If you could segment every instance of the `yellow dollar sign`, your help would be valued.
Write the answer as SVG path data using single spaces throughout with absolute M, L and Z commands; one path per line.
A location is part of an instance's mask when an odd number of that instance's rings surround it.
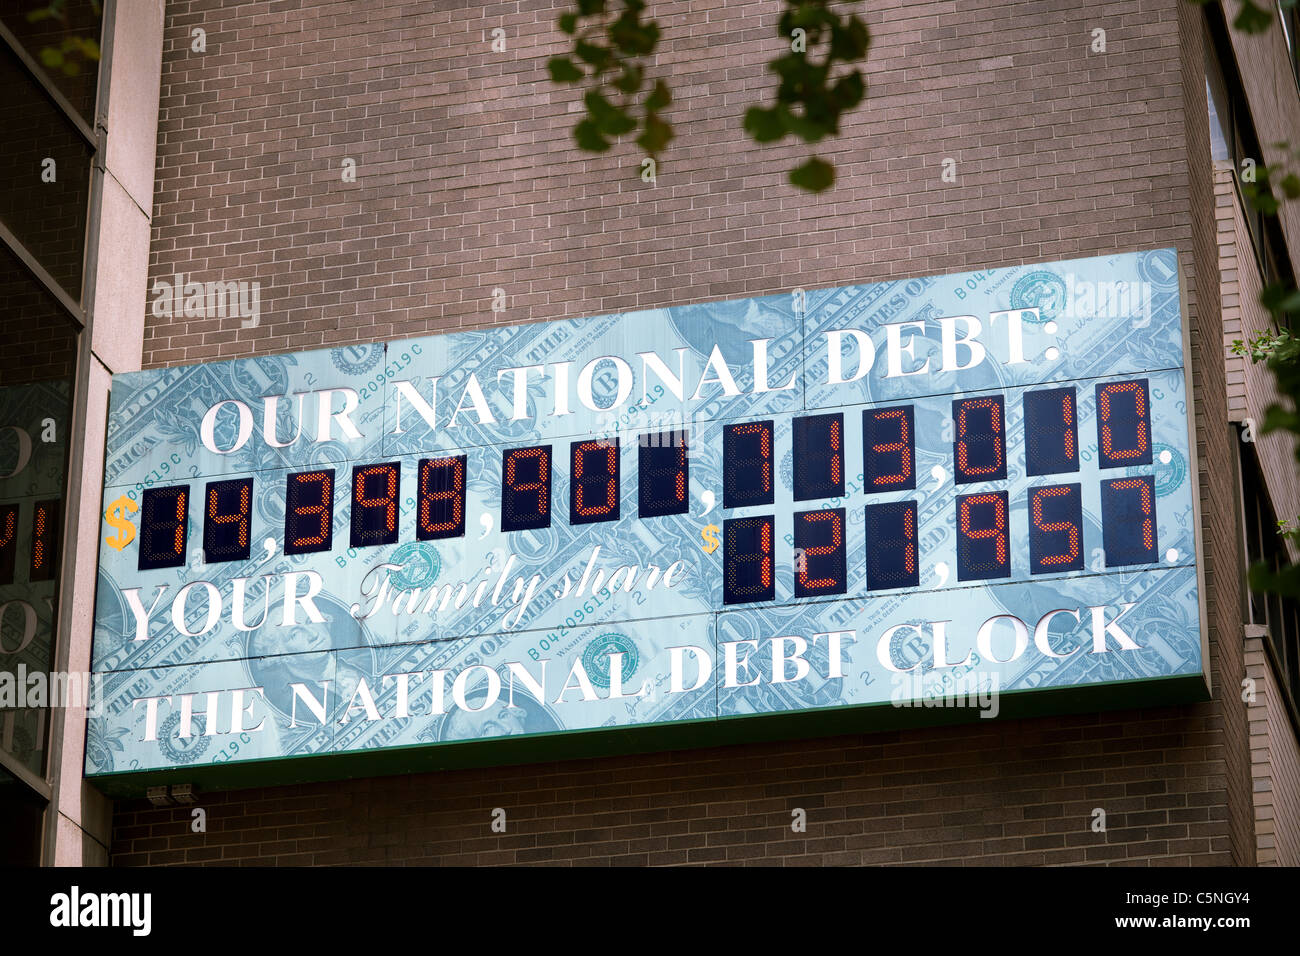
M 104 539 L 106 544 L 120 551 L 136 537 L 136 529 L 134 524 L 124 515 L 138 511 L 136 503 L 126 496 L 122 495 L 112 503 L 104 513 L 105 519 L 110 526 L 117 530 L 117 534 L 108 536 Z
M 701 535 L 705 542 L 702 547 L 706 554 L 711 554 L 722 544 L 717 535 L 721 529 L 715 524 L 710 524 L 701 530 Z

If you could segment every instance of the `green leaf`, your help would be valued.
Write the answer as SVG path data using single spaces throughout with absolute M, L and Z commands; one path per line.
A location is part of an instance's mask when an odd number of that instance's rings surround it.
M 661 152 L 673 137 L 672 126 L 651 112 L 646 117 L 644 130 L 635 142 L 647 153 L 653 156 Z
M 772 142 L 785 136 L 788 130 L 784 111 L 777 108 L 767 108 L 755 106 L 747 109 L 742 127 L 758 143 Z
M 1268 30 L 1272 23 L 1273 18 L 1271 12 L 1261 8 L 1251 0 L 1242 0 L 1240 11 L 1233 22 L 1233 28 L 1249 34 L 1260 34 Z
M 604 137 L 594 122 L 589 119 L 584 119 L 576 124 L 573 131 L 574 137 L 579 147 L 585 151 L 598 153 L 607 151 L 611 145 Z
M 814 156 L 790 172 L 789 177 L 791 183 L 797 187 L 815 193 L 823 192 L 834 184 L 835 173 L 832 165 Z
M 44 66 L 51 68 L 58 67 L 62 65 L 64 61 L 64 57 L 62 52 L 56 49 L 47 47 L 40 50 L 40 59 Z
M 575 46 L 575 53 L 580 59 L 596 68 L 596 72 L 600 72 L 607 67 L 613 57 L 612 51 L 605 47 L 594 44 L 584 40 L 579 40 Z
M 836 26 L 832 31 L 830 51 L 833 58 L 846 62 L 859 60 L 866 56 L 869 45 L 869 32 L 864 22 L 855 16 L 842 26 Z
M 655 85 L 645 104 L 647 111 L 654 112 L 660 111 L 668 106 L 671 102 L 671 93 L 667 85 L 661 80 L 657 80 Z
M 570 12 L 559 16 L 558 25 L 561 31 L 568 35 L 572 35 L 576 32 L 579 16 L 577 13 Z
M 840 78 L 833 87 L 832 96 L 836 104 L 841 111 L 853 108 L 859 104 L 865 96 L 865 83 L 860 72 L 856 70 Z
M 27 21 L 32 23 L 51 18 L 53 15 L 52 11 L 47 8 L 40 8 L 29 11 L 26 15 Z
M 614 105 L 598 90 L 590 90 L 583 98 L 590 118 L 602 135 L 614 137 L 627 133 L 636 128 L 636 121 L 628 112 Z
M 644 69 L 639 65 L 626 61 L 623 65 L 623 74 L 612 83 L 616 89 L 626 94 L 635 93 L 642 85 L 644 78 Z
M 557 83 L 576 83 L 583 79 L 584 75 L 581 69 L 577 66 L 566 56 L 556 56 L 549 59 L 547 66 L 552 80 Z
M 1300 177 L 1294 173 L 1290 173 L 1281 179 L 1279 184 L 1288 199 L 1293 199 L 1300 198 Z
M 583 16 L 589 16 L 598 13 L 604 12 L 606 7 L 605 0 L 578 0 L 578 11 Z

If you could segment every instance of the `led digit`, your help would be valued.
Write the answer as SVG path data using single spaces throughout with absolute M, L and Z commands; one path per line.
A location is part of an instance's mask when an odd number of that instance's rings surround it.
M 417 539 L 423 541 L 459 537 L 465 534 L 465 486 L 467 455 L 433 459 L 424 459 L 419 462 L 418 478 Z
M 1030 555 L 1031 573 L 1038 574 L 1083 569 L 1081 484 L 1069 484 L 1031 489 L 1029 503 Z
M 1004 406 L 1002 396 L 955 400 L 953 404 L 954 438 L 954 484 L 1001 480 L 1007 477 L 1005 446 Z
M 13 584 L 15 577 L 17 546 L 17 530 L 19 507 L 17 503 L 0 505 L 0 585 Z
M 756 505 L 771 505 L 774 500 L 773 465 L 773 422 L 769 420 L 730 425 L 724 427 L 724 444 L 723 467 L 724 475 L 723 506 L 728 509 Z
M 869 591 L 918 586 L 919 580 L 919 568 L 917 542 L 917 503 L 912 501 L 867 505 L 865 511 L 867 570 L 867 586 Z
M 350 547 L 368 547 L 395 543 L 398 531 L 397 523 L 400 480 L 400 466 L 397 462 L 354 467 L 352 478 L 351 531 Z
M 794 542 L 795 596 L 800 597 L 845 593 L 847 586 L 845 523 L 846 510 L 841 508 L 832 510 L 818 510 L 794 514 Z
M 334 472 L 331 468 L 288 475 L 287 482 L 284 542 L 286 554 L 303 554 L 331 550 L 332 542 L 334 493 L 333 488 Z
M 59 499 L 36 502 L 33 520 L 32 549 L 29 582 L 52 580 L 57 573 L 58 547 L 58 525 L 60 518 Z
M 1147 379 L 1119 383 L 1099 384 L 1096 389 L 1099 458 L 1101 468 L 1151 464 L 1152 459 L 1150 410 Z
M 724 604 L 747 603 L 774 600 L 774 516 L 755 516 L 725 520 L 723 529 L 724 569 Z
M 793 432 L 794 501 L 842 497 L 844 493 L 843 438 L 843 414 L 836 413 L 793 419 Z
M 958 534 L 957 538 L 958 580 L 985 580 L 1010 576 L 1010 548 L 1008 514 L 1008 497 L 1005 491 L 959 496 L 957 500 Z
M 638 456 L 639 516 L 645 518 L 687 513 L 689 506 L 689 437 L 686 431 L 641 434 L 639 438 Z
M 594 439 L 571 443 L 570 502 L 570 525 L 617 520 L 620 516 L 620 447 L 618 439 Z
M 1078 471 L 1080 466 L 1077 436 L 1077 414 L 1074 387 L 1026 392 L 1023 399 L 1026 473 L 1031 476 Z
M 502 530 L 507 532 L 549 527 L 551 518 L 550 509 L 551 483 L 550 446 L 538 446 L 529 448 L 507 449 L 503 453 Z
M 253 480 L 249 478 L 207 483 L 205 493 L 204 543 L 204 560 L 207 564 L 249 559 L 251 546 L 251 501 Z
M 1101 485 L 1103 532 L 1103 542 L 1107 567 L 1154 563 L 1158 562 L 1154 476 L 1149 476 L 1104 480 Z
M 188 485 L 146 489 L 142 495 L 140 542 L 138 570 L 153 570 L 184 565 L 188 526 Z
M 909 405 L 889 408 L 865 410 L 863 414 L 864 454 L 864 477 L 868 492 L 895 490 L 910 490 L 916 488 L 914 406 Z

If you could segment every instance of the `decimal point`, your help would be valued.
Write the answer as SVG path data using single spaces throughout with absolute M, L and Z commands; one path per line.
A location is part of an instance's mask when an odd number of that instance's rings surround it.
M 1172 459 L 1172 453 L 1167 449 L 1159 453 L 1159 461 L 1163 464 L 1169 464 Z
M 1171 548 L 1167 550 L 1165 557 L 1170 564 L 1178 562 L 1180 556 L 1179 549 Z
M 1043 329 L 1044 333 L 1050 335 L 1055 335 L 1058 330 L 1058 325 L 1054 322 L 1047 322 Z
M 1060 356 L 1060 350 L 1055 347 L 1049 347 L 1045 352 L 1045 356 L 1048 361 L 1056 361 Z

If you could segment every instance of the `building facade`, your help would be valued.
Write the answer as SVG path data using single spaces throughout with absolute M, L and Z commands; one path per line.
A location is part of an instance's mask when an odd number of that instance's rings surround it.
M 740 127 L 745 108 L 771 98 L 770 60 L 782 52 L 777 3 L 664 4 L 657 68 L 672 83 L 675 136 L 650 180 L 630 142 L 594 157 L 573 145 L 580 91 L 550 83 L 545 62 L 566 48 L 555 1 L 456 8 L 399 0 L 269 2 L 110 0 L 94 22 L 61 21 L 44 37 L 18 4 L 0 7 L 5 68 L 22 95 L 9 102 L 18 147 L 0 213 L 7 266 L 2 320 L 20 346 L 0 358 L 14 414 L 55 421 L 50 482 L 16 513 L 60 528 L 57 574 L 28 579 L 28 604 L 47 607 L 27 641 L 17 609 L 4 619 L 5 649 L 19 646 L 29 669 L 90 672 L 98 542 L 105 536 L 104 443 L 111 375 L 129 371 L 374 343 L 422 335 L 1163 248 L 1177 249 L 1188 329 L 1211 697 L 1208 701 L 538 762 L 260 787 L 206 786 L 189 802 L 108 799 L 85 776 L 86 721 L 77 707 L 14 714 L 1 761 L 15 859 L 72 864 L 1007 864 L 1250 865 L 1300 863 L 1300 624 L 1294 604 L 1247 590 L 1248 563 L 1300 558 L 1275 523 L 1300 513 L 1294 446 L 1258 427 L 1275 392 L 1268 370 L 1231 353 L 1231 343 L 1272 325 L 1257 296 L 1266 283 L 1296 280 L 1300 206 L 1261 218 L 1243 198 L 1244 171 L 1279 159 L 1274 143 L 1300 139 L 1295 23 L 1288 12 L 1259 37 L 1230 29 L 1233 11 L 1174 0 L 1110 3 L 892 3 L 868 9 L 867 99 L 817 151 L 837 166 L 835 189 L 815 196 L 789 187 L 785 176 L 809 151 L 790 140 L 759 146 Z M 177 278 L 258 284 L 258 314 L 209 316 L 157 308 L 159 288 Z M 66 36 L 98 36 L 100 55 L 73 75 L 58 67 Z

